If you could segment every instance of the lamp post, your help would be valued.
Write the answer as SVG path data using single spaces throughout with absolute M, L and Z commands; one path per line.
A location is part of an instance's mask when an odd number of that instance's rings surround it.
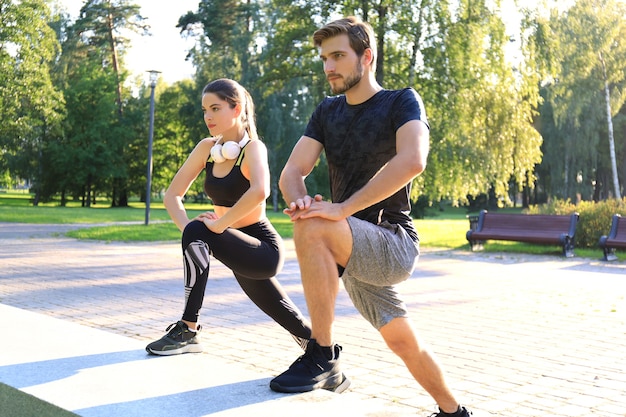
M 152 155 L 154 125 L 155 89 L 160 71 L 152 70 L 148 71 L 150 78 L 151 95 L 150 100 L 150 119 L 149 132 L 148 153 L 147 176 L 146 200 L 145 217 L 145 225 L 149 225 L 149 223 L 151 192 L 152 168 L 153 168 Z

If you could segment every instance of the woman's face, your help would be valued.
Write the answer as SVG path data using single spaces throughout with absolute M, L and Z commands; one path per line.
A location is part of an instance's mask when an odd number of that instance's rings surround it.
M 213 93 L 207 93 L 202 96 L 202 108 L 204 117 L 204 121 L 211 135 L 214 136 L 228 134 L 231 130 L 236 132 L 238 127 L 238 119 L 240 112 L 240 106 L 236 106 L 231 108 L 230 104 Z

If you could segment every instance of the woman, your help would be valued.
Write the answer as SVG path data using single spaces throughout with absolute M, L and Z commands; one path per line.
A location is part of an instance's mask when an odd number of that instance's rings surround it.
M 248 92 L 234 80 L 218 79 L 208 84 L 202 92 L 202 106 L 205 122 L 212 137 L 200 141 L 173 179 L 164 197 L 164 204 L 173 221 L 183 233 L 182 237 L 185 295 L 185 305 L 182 319 L 166 328 L 167 334 L 160 339 L 147 345 L 146 350 L 154 355 L 170 355 L 203 351 L 198 335 L 201 329 L 198 319 L 208 279 L 210 254 L 232 270 L 241 288 L 258 307 L 287 330 L 304 349 L 310 336 L 310 326 L 283 290 L 275 277 L 282 267 L 284 259 L 282 240 L 265 215 L 265 201 L 269 194 L 269 170 L 266 146 L 258 137 L 255 124 L 254 104 Z M 214 209 L 189 220 L 182 200 L 191 185 L 204 169 L 206 173 L 204 188 L 214 205 Z

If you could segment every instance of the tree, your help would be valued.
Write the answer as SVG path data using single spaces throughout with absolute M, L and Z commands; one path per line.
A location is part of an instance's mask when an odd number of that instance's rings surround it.
M 624 40 L 626 35 L 626 4 L 613 0 L 579 0 L 569 9 L 561 14 L 554 10 L 548 20 L 537 19 L 533 36 L 540 61 L 545 69 L 546 95 L 553 112 L 555 124 L 562 135 L 548 138 L 552 140 L 563 140 L 558 154 L 546 154 L 546 160 L 552 163 L 555 159 L 564 158 L 561 167 L 563 174 L 561 196 L 574 199 L 579 195 L 584 198 L 603 194 L 602 190 L 595 189 L 612 183 L 612 196 L 621 197 L 613 124 L 613 118 L 626 101 L 626 44 Z M 600 164 L 606 152 L 610 163 L 611 181 L 596 177 L 604 170 Z M 601 134 L 608 137 L 608 147 L 600 145 Z M 554 172 L 553 179 L 559 178 Z
M 68 115 L 66 122 L 66 138 L 64 142 L 63 153 L 59 155 L 59 165 L 66 167 L 65 179 L 68 190 L 76 197 L 80 196 L 84 206 L 90 206 L 98 190 L 103 190 L 110 178 L 121 173 L 115 171 L 121 166 L 117 140 L 121 130 L 115 100 L 115 88 L 116 80 L 114 74 L 105 70 L 98 62 L 86 60 L 70 76 L 70 82 L 66 92 Z
M 418 83 L 430 114 L 432 142 L 428 168 L 418 180 L 422 190 L 434 200 L 445 198 L 465 202 L 468 197 L 490 192 L 502 200 L 507 200 L 511 179 L 521 188 L 532 179 L 534 167 L 541 159 L 540 149 L 541 138 L 531 125 L 538 98 L 537 86 L 529 86 L 523 74 L 514 74 L 512 64 L 505 59 L 505 47 L 509 40 L 505 33 L 503 22 L 494 10 L 489 9 L 485 1 L 462 0 L 453 15 L 447 1 L 434 2 L 422 18 L 425 42 L 422 47 L 423 63 L 418 73 Z
M 541 159 L 541 138 L 533 127 L 540 104 L 539 88 L 542 72 L 537 67 L 546 56 L 532 36 L 522 38 L 527 61 L 521 63 L 509 62 L 504 54 L 509 42 L 501 16 L 499 0 L 409 0 L 404 2 L 358 0 L 293 2 L 286 0 L 245 1 L 211 0 L 199 2 L 197 10 L 180 17 L 178 26 L 184 34 L 196 37 L 196 45 L 189 55 L 197 69 L 195 81 L 168 86 L 159 85 L 155 131 L 155 191 L 164 187 L 182 161 L 177 161 L 207 134 L 197 107 L 203 85 L 217 77 L 235 78 L 250 91 L 256 103 L 258 131 L 268 146 L 275 208 L 280 204 L 276 180 L 294 144 L 302 133 L 312 111 L 329 90 L 312 37 L 314 30 L 339 15 L 356 15 L 371 23 L 377 36 L 377 79 L 386 89 L 413 87 L 422 95 L 429 116 L 432 146 L 428 169 L 415 182 L 413 199 L 422 194 L 432 201 L 446 198 L 462 202 L 478 194 L 491 193 L 505 202 L 510 194 L 534 185 L 534 167 Z M 114 205 L 125 205 L 130 193 L 143 194 L 148 101 L 144 95 L 132 97 L 124 84 L 126 76 L 124 69 L 125 31 L 146 29 L 135 5 L 123 0 L 88 0 L 75 24 L 57 30 L 64 49 L 55 66 L 55 82 L 68 98 L 67 116 L 63 132 L 55 133 L 54 146 L 41 148 L 44 160 L 64 161 L 70 155 L 92 177 L 66 176 L 51 166 L 39 165 L 48 170 L 46 190 L 82 196 L 87 205 L 95 194 L 108 189 Z M 327 181 L 322 168 L 307 178 L 311 189 L 327 196 Z M 584 152 L 568 147 L 568 178 L 575 178 L 580 166 L 571 164 L 584 158 Z M 614 98 L 612 76 L 614 56 L 605 54 L 608 88 Z M 553 84 L 545 87 L 546 98 L 556 97 Z M 10 62 L 11 55 L 0 52 L 0 66 Z M 97 107 L 90 114 L 83 109 L 84 102 Z M 563 109 L 553 105 L 549 110 L 557 114 Z M 543 146 L 550 153 L 559 146 Z M 102 127 L 101 131 L 92 130 L 89 124 Z M 584 134 L 572 124 L 575 135 Z M 597 154 L 597 161 L 604 161 L 604 154 Z M 561 135 L 564 139 L 575 140 L 570 135 Z M 560 58 L 555 50 L 552 59 Z
M 87 0 L 81 9 L 79 17 L 70 30 L 72 35 L 68 38 L 76 43 L 72 49 L 78 50 L 83 49 L 89 49 L 88 56 L 93 59 L 99 59 L 103 68 L 112 73 L 116 81 L 115 87 L 117 111 L 119 116 L 118 128 L 125 125 L 123 118 L 125 100 L 123 84 L 127 75 L 123 70 L 123 53 L 128 44 L 128 39 L 123 35 L 128 31 L 133 31 L 148 34 L 149 27 L 139 12 L 139 6 L 127 0 Z M 131 130 L 127 129 L 118 129 L 117 141 L 111 141 L 110 145 L 118 157 L 115 161 L 115 168 L 112 173 L 112 206 L 128 206 L 128 175 L 127 166 L 137 159 L 134 155 L 129 153 L 129 144 L 134 139 L 130 136 Z
M 259 6 L 256 2 L 242 2 L 235 0 L 211 0 L 199 2 L 197 12 L 189 12 L 180 18 L 177 27 L 181 27 L 181 31 L 193 34 L 195 29 L 201 27 L 202 33 L 198 35 L 198 43 L 195 49 L 189 53 L 199 72 L 198 78 L 206 82 L 216 78 L 224 77 L 237 79 L 242 84 L 248 86 L 259 75 L 255 65 L 256 37 L 262 35 L 258 21 L 260 17 Z
M 127 46 L 129 41 L 124 35 L 128 30 L 148 35 L 150 26 L 145 23 L 145 19 L 139 13 L 139 6 L 130 2 L 130 0 L 86 0 L 80 11 L 80 15 L 75 24 L 73 30 L 77 36 L 90 45 L 101 51 L 103 61 L 107 63 L 106 66 L 110 66 L 116 77 L 116 97 L 119 114 L 123 113 L 122 85 L 125 77 L 122 70 L 121 55 Z
M 41 184 L 43 177 L 42 163 L 48 142 L 58 134 L 63 114 L 64 99 L 60 91 L 53 86 L 51 72 L 53 62 L 59 50 L 59 45 L 53 30 L 48 24 L 50 20 L 50 12 L 45 2 L 38 0 L 23 1 L 18 3 L 8 0 L 0 0 L 0 152 L 6 165 L 0 167 L 0 171 L 10 169 L 13 174 L 33 181 L 36 195 L 34 201 L 37 205 L 41 195 Z

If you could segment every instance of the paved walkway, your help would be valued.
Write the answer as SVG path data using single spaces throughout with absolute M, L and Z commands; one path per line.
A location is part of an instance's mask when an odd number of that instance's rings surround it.
M 288 334 L 262 314 L 248 301 L 226 268 L 214 260 L 203 313 L 205 353 L 167 358 L 150 358 L 142 351 L 146 343 L 161 336 L 166 326 L 179 318 L 183 304 L 180 249 L 177 243 L 139 244 L 76 241 L 55 233 L 58 227 L 0 223 L 0 328 L 5 336 L 0 352 L 0 380 L 83 416 L 274 416 L 426 416 L 435 410 L 433 400 L 417 385 L 399 359 L 389 352 L 377 332 L 357 314 L 343 290 L 337 300 L 336 339 L 344 346 L 343 365 L 353 384 L 349 391 L 341 395 L 324 392 L 294 395 L 275 394 L 266 387 L 271 377 L 281 372 L 301 353 Z M 413 277 L 401 286 L 416 328 L 437 355 L 459 400 L 474 410 L 475 416 L 507 416 L 626 417 L 626 264 L 576 258 L 506 255 L 434 250 L 425 252 Z M 307 311 L 290 242 L 286 242 L 290 255 L 279 278 L 298 306 Z

